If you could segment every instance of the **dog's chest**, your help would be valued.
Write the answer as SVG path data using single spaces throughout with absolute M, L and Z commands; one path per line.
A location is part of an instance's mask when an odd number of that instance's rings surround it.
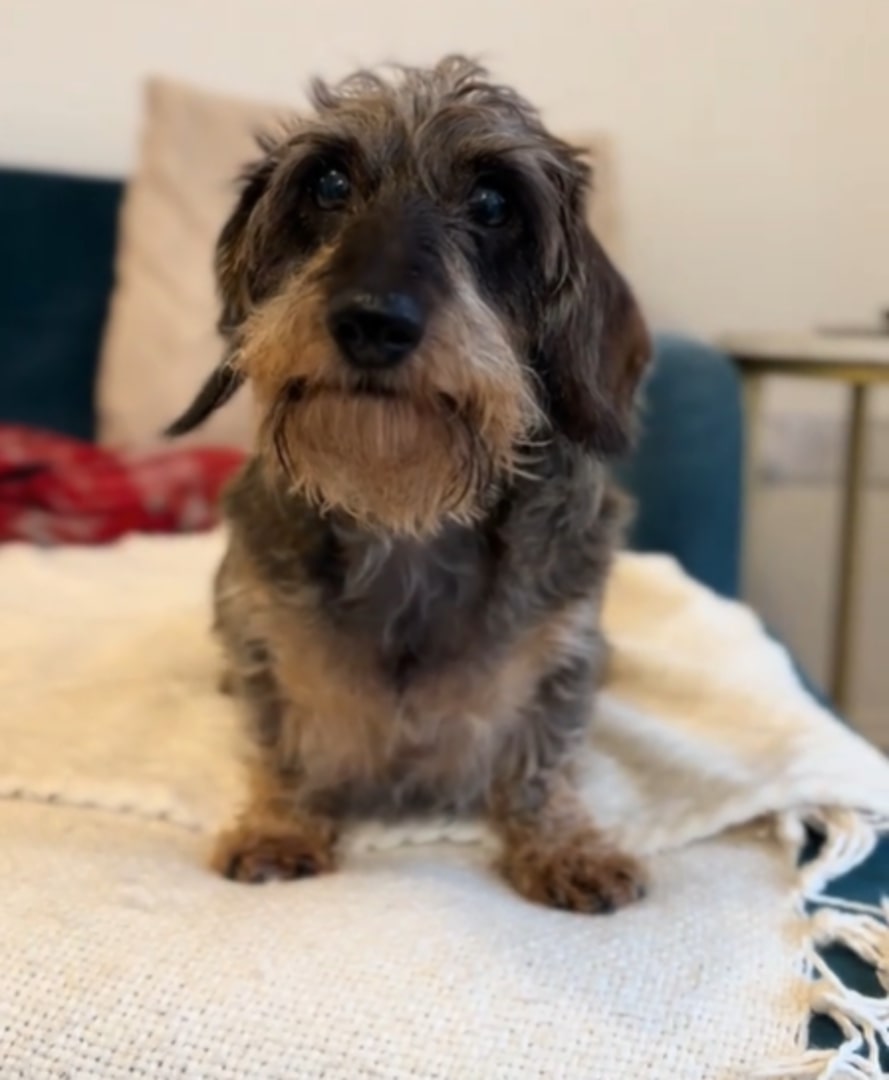
M 258 617 L 275 659 L 275 673 L 286 708 L 282 745 L 299 760 L 307 783 L 319 793 L 337 793 L 341 806 L 362 813 L 395 808 L 443 806 L 462 809 L 476 804 L 502 763 L 537 753 L 532 704 L 548 674 L 570 657 L 590 653 L 596 606 L 589 575 L 596 562 L 575 538 L 532 522 L 519 521 L 512 531 L 523 543 L 504 535 L 503 520 L 496 529 L 448 529 L 429 542 L 381 540 L 332 528 L 301 551 L 299 585 L 271 592 Z
M 493 580 L 498 570 L 486 540 L 476 532 L 456 527 L 425 543 L 410 540 L 388 541 L 357 539 L 346 536 L 338 539 L 340 572 L 328 585 L 329 615 L 337 630 L 369 654 L 383 679 L 399 694 L 453 663 L 471 647 L 485 648 L 485 630 Z
M 507 649 L 492 639 L 489 621 L 496 570 L 489 547 L 474 534 L 443 536 L 440 543 L 421 550 L 413 544 L 375 548 L 354 546 L 336 554 L 340 565 L 326 569 L 323 601 L 308 619 L 303 609 L 277 608 L 274 633 L 280 678 L 296 724 L 293 732 L 306 773 L 322 792 L 338 791 L 348 807 L 368 812 L 387 806 L 470 806 L 487 784 L 496 757 L 514 729 L 551 655 L 548 626 L 520 633 Z
M 277 673 L 289 707 L 291 729 L 286 742 L 296 748 L 308 786 L 334 801 L 338 810 L 366 814 L 408 809 L 464 810 L 478 804 L 504 756 L 533 752 L 535 737 L 526 712 L 547 672 L 564 655 L 576 650 L 590 618 L 572 611 L 555 615 L 521 632 L 502 650 L 481 646 L 458 650 L 459 633 L 452 663 L 420 656 L 410 677 L 399 676 L 360 638 L 301 619 L 288 619 L 278 625 Z

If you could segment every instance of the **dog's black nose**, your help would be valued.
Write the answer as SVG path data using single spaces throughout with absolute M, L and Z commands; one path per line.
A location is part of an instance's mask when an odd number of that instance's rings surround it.
M 334 298 L 329 308 L 328 323 L 332 335 L 348 361 L 361 368 L 380 368 L 394 365 L 404 359 L 419 343 L 424 333 L 424 317 L 419 303 L 405 293 L 376 293 L 351 291 Z

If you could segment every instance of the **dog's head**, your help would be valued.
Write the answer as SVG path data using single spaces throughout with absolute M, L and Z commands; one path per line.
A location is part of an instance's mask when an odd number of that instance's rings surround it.
M 529 448 L 555 430 L 601 456 L 621 451 L 628 441 L 634 390 L 649 354 L 648 335 L 630 291 L 595 239 L 585 220 L 590 171 L 575 149 L 545 131 L 536 111 L 514 92 L 489 82 L 482 68 L 453 57 L 431 70 L 400 69 L 390 81 L 362 72 L 333 87 L 314 86 L 315 114 L 281 139 L 263 141 L 264 157 L 246 172 L 238 202 L 219 239 L 215 258 L 228 354 L 170 433 L 189 431 L 232 395 L 244 378 L 251 379 L 260 411 L 260 452 L 296 488 L 323 507 L 337 508 L 374 527 L 417 534 L 433 531 L 446 520 L 469 521 L 478 516 L 526 458 Z

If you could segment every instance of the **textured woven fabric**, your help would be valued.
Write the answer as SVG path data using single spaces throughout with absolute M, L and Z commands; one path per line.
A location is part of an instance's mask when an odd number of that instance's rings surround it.
M 0 935 L 0 1045 L 3 1080 L 119 1080 L 191 1077 L 203 1080 L 289 1080 L 300 1077 L 363 1080 L 579 1078 L 586 1080 L 722 1080 L 743 1075 L 739 1068 L 791 1048 L 804 997 L 794 978 L 794 944 L 774 932 L 786 910 L 791 873 L 771 849 L 748 838 L 711 842 L 656 861 L 657 897 L 613 919 L 590 919 L 552 912 L 519 902 L 475 854 L 443 847 L 355 856 L 340 877 L 252 890 L 218 882 L 202 866 L 202 844 L 187 833 L 146 823 L 15 805 L 0 808 L 5 879 Z
M 783 650 L 767 639 L 751 614 L 693 584 L 667 559 L 626 555 L 618 564 L 605 608 L 615 655 L 589 768 L 588 798 L 604 824 L 634 851 L 652 853 L 652 895 L 610 919 L 575 916 L 526 905 L 491 873 L 485 832 L 479 823 L 428 822 L 357 830 L 340 873 L 320 880 L 249 888 L 219 880 L 204 868 L 209 831 L 232 815 L 241 791 L 235 706 L 216 692 L 217 658 L 209 636 L 208 585 L 223 539 L 212 535 L 171 539 L 133 538 L 109 550 L 70 549 L 49 553 L 13 546 L 0 555 L 0 836 L 3 901 L 0 917 L 0 1075 L 31 1080 L 203 1077 L 227 1080 L 576 1077 L 585 1080 L 740 1080 L 769 1062 L 800 1054 L 813 994 L 804 977 L 809 941 L 794 858 L 804 814 L 840 814 L 850 825 L 832 844 L 835 863 L 850 866 L 867 852 L 848 847 L 864 810 L 889 815 L 889 764 L 804 695 Z M 780 845 L 767 819 L 778 813 L 790 847 Z M 726 827 L 756 821 L 760 826 L 726 835 Z

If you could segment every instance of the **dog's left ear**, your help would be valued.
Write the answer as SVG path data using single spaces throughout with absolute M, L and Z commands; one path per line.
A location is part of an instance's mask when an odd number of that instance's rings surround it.
M 538 358 L 555 425 L 573 440 L 606 457 L 627 451 L 632 438 L 635 391 L 652 354 L 650 335 L 631 290 L 592 233 L 586 219 L 588 171 L 575 163 L 575 171 L 562 176 L 563 195 L 561 215 L 562 239 L 559 280 L 544 315 Z

